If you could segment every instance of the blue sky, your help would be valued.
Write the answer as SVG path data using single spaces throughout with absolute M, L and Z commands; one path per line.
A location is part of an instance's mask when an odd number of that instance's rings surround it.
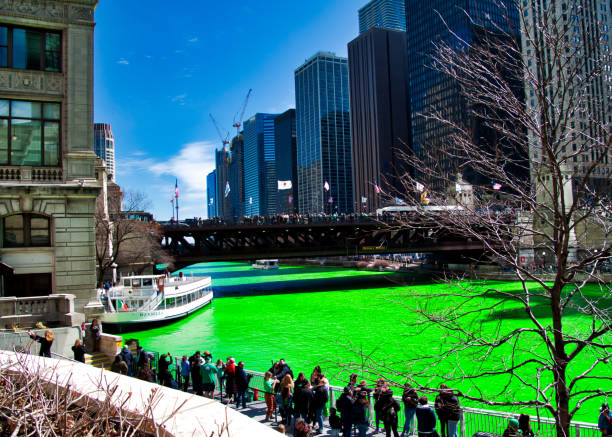
M 320 50 L 331 51 L 346 57 L 348 42 L 358 35 L 358 9 L 368 0 L 275 0 L 222 2 L 209 0 L 146 1 L 100 0 L 95 16 L 94 121 L 100 123 L 110 123 L 115 137 L 117 181 L 124 189 L 141 191 L 147 194 L 156 220 L 168 220 L 171 214 L 170 203 L 176 176 L 179 184 L 180 218 L 205 216 L 205 177 L 214 167 L 214 151 L 221 143 L 209 117 L 210 112 L 224 128 L 234 134 L 232 119 L 241 106 L 249 88 L 254 89 L 244 119 L 257 112 L 281 112 L 295 105 L 293 72 L 304 60 Z

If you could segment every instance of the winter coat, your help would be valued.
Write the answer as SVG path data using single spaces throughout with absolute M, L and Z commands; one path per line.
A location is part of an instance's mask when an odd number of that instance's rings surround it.
M 248 389 L 249 379 L 246 373 L 243 368 L 237 366 L 235 376 L 235 381 L 237 389 L 240 392 L 246 391 Z
M 311 403 L 313 399 L 313 393 L 311 389 L 301 386 L 303 387 L 296 388 L 293 397 L 294 410 L 294 414 L 298 415 L 307 416 L 309 413 Z
M 416 409 L 417 427 L 419 432 L 424 432 L 428 433 L 435 429 L 436 423 L 436 416 L 432 408 L 427 405 L 418 405 Z

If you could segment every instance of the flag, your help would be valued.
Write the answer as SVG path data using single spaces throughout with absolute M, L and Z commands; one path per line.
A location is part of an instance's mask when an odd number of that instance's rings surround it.
M 461 193 L 462 192 L 462 188 L 460 184 L 458 183 L 456 183 L 456 191 L 457 193 Z
M 496 191 L 501 189 L 502 185 L 502 184 L 495 182 L 492 183 L 493 189 L 493 190 L 497 190 Z
M 325 191 L 329 191 L 330 190 L 330 186 L 328 182 L 326 180 L 324 183 L 324 187 Z
M 397 197 L 396 196 L 395 201 L 396 205 L 403 205 L 404 203 L 405 202 L 401 199 Z
M 333 198 L 331 195 L 328 199 L 328 203 L 333 203 Z
M 231 190 L 230 189 L 229 181 L 226 181 L 225 191 L 224 193 L 224 197 L 227 198 Z
M 124 311 L 128 311 L 128 307 L 127 306 L 124 302 L 119 299 L 117 301 L 117 305 L 118 309 L 120 309 Z
M 175 181 L 175 188 L 174 193 L 176 198 L 180 197 L 179 196 L 178 184 L 178 180 L 176 178 Z
M 291 189 L 292 187 L 292 182 L 291 180 L 285 181 L 279 181 L 281 180 L 277 181 L 278 185 L 278 190 L 282 190 Z
M 212 196 L 209 200 L 209 204 L 212 205 L 213 205 L 214 201 L 214 199 Z
M 361 197 L 361 200 L 362 204 L 366 204 L 368 199 L 366 198 L 368 197 Z
M 252 206 L 253 200 L 252 202 L 252 197 L 249 197 L 249 204 L 251 204 Z
M 424 185 L 418 182 L 416 182 L 416 190 L 420 192 L 423 192 L 425 188 Z
M 381 190 L 377 184 L 378 183 L 374 182 L 374 187 L 376 194 L 380 194 Z

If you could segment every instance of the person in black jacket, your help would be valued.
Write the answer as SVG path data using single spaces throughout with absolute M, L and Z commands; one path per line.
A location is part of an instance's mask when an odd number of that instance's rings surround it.
M 391 390 L 387 390 L 383 392 L 382 391 L 379 402 L 381 403 L 380 410 L 386 433 L 386 437 L 391 437 L 391 430 L 393 433 L 394 437 L 399 437 L 398 430 L 398 412 L 400 409 L 400 405 L 393 397 L 393 393 Z
M 435 429 L 436 421 L 436 416 L 432 408 L 428 404 L 428 398 L 425 396 L 421 396 L 418 401 L 419 404 L 416 409 L 416 414 L 418 430 L 418 437 L 437 437 L 437 433 Z
M 444 409 L 447 420 L 447 433 L 448 437 L 458 437 L 458 425 L 460 418 L 460 406 L 458 398 L 450 389 L 442 393 L 441 394 L 444 404 Z
M 249 382 L 249 378 L 244 370 L 245 365 L 241 360 L 236 368 L 235 379 L 237 390 L 236 405 L 239 409 L 241 400 L 242 400 L 242 407 L 246 408 L 248 386 Z
M 343 437 L 351 437 L 353 423 L 352 420 L 352 410 L 354 402 L 353 394 L 349 386 L 344 388 L 343 393 L 336 402 L 336 408 L 340 411 L 342 424 L 343 433 Z
M 51 358 L 51 347 L 54 339 L 52 330 L 46 330 L 44 337 L 39 336 L 31 331 L 28 332 L 28 334 L 32 340 L 36 341 L 40 344 L 40 348 L 39 355 L 41 356 Z
M 318 383 L 313 389 L 313 398 L 310 410 L 312 421 L 318 423 L 318 427 L 317 434 L 321 434 L 324 430 L 323 413 L 324 408 L 328 401 L 329 397 L 329 385 L 327 380 L 323 374 L 321 373 L 318 378 Z
M 74 346 L 72 346 L 72 350 L 74 355 L 75 360 L 80 362 L 85 363 L 85 358 L 86 350 L 80 339 L 76 339 Z
M 310 387 L 310 382 L 305 378 L 303 383 L 298 385 L 298 384 L 295 385 L 295 389 L 293 397 L 294 419 L 294 423 L 298 418 L 309 419 L 309 415 L 310 409 L 313 399 L 313 393 Z
M 448 387 L 447 385 L 441 383 L 440 388 L 441 390 L 436 397 L 434 405 L 436 414 L 437 414 L 440 425 L 441 437 L 447 437 L 448 411 L 445 405 L 446 400 L 444 394 Z
M 285 375 L 289 374 L 293 379 L 293 373 L 290 367 L 286 364 L 285 360 L 281 358 L 281 359 L 272 366 L 269 370 L 277 380 L 281 381 Z M 276 392 L 278 392 L 280 388 L 277 385 Z
M 134 374 L 133 370 L 134 366 L 133 364 L 134 360 L 134 357 L 132 353 L 128 348 L 124 346 L 121 351 L 120 355 L 122 359 L 126 364 L 128 368 L 128 376 L 133 376 Z
M 410 435 L 411 427 L 416 411 L 418 403 L 418 395 L 416 390 L 407 382 L 404 387 L 404 391 L 402 397 L 402 402 L 404 406 L 405 416 L 405 421 L 402 433 L 402 437 Z
M 193 391 L 196 394 L 203 397 L 202 382 L 200 371 L 201 363 L 201 355 L 200 351 L 196 351 L 188 360 L 190 364 L 190 369 Z

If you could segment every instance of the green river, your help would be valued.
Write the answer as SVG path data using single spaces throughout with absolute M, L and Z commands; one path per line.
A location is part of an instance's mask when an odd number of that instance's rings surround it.
M 406 357 L 424 356 L 436 353 L 447 339 L 442 339 L 440 330 L 432 326 L 416 327 L 409 324 L 417 317 L 410 307 L 427 305 L 434 308 L 450 308 L 457 304 L 456 298 L 450 297 L 430 301 L 425 295 L 445 291 L 445 284 L 401 285 L 402 275 L 388 272 L 373 272 L 327 267 L 282 267 L 278 270 L 261 271 L 242 263 L 201 263 L 182 270 L 185 275 L 211 275 L 214 292 L 227 296 L 214 299 L 211 305 L 174 324 L 145 331 L 124 333 L 123 339 L 137 338 L 144 348 L 162 353 L 171 352 L 173 356 L 190 355 L 196 350 L 210 350 L 215 360 L 232 356 L 238 361 L 244 361 L 246 369 L 266 371 L 273 361 L 284 357 L 296 374 L 302 370 L 307 376 L 318 363 L 334 385 L 345 385 L 350 372 L 341 365 L 352 361 L 361 378 L 372 378 L 365 369 L 358 369 L 365 355 L 400 372 L 411 372 L 404 363 Z M 516 379 L 509 381 L 498 377 L 469 383 L 464 381 L 456 385 L 464 392 L 476 395 L 479 389 L 489 394 L 503 392 L 505 397 L 533 399 L 533 393 Z M 527 327 L 529 323 L 518 308 L 507 304 L 490 310 L 478 320 L 486 333 L 500 328 Z M 467 354 L 449 356 L 435 365 L 439 374 L 455 375 L 463 369 L 472 371 L 480 366 L 483 360 L 499 358 L 499 356 L 471 356 Z M 584 404 L 576 420 L 595 421 L 602 398 Z M 518 288 L 518 282 L 494 283 L 496 288 L 511 291 Z M 570 315 L 564 322 L 579 329 L 581 319 Z M 470 304 L 476 306 L 491 306 L 491 297 Z M 596 370 L 597 374 L 610 374 L 610 364 Z M 597 388 L 599 382 L 583 383 L 582 388 Z M 404 383 L 403 378 L 396 378 L 397 382 Z

